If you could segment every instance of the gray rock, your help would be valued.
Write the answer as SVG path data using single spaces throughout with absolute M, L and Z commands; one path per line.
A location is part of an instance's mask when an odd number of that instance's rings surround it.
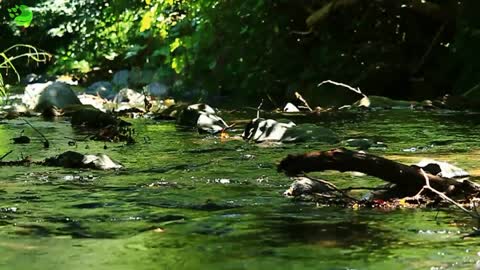
M 168 90 L 168 86 L 167 86 L 164 84 L 158 82 L 154 82 L 149 84 L 145 87 L 145 88 L 148 95 L 156 97 L 162 97 L 160 98 L 167 96 Z
M 81 104 L 75 93 L 72 90 L 69 85 L 59 82 L 48 82 L 46 83 L 31 84 L 26 87 L 24 95 L 22 98 L 22 101 L 29 110 L 42 111 L 48 108 L 54 107 L 62 109 L 70 105 Z
M 118 163 L 113 161 L 111 158 L 104 154 L 92 155 L 84 155 L 80 153 L 72 151 L 67 151 L 55 157 L 45 159 L 45 164 L 51 166 L 59 166 L 67 168 L 88 168 L 105 170 L 114 169 L 119 169 L 124 167 Z
M 50 85 L 46 87 L 44 91 L 41 92 L 38 102 L 37 106 L 35 108 L 36 111 L 42 111 L 47 108 L 55 107 L 61 109 L 62 109 L 70 105 L 82 104 L 78 98 L 69 85 L 59 82 L 55 82 Z
M 136 86 L 146 85 L 147 84 L 153 81 L 154 74 L 155 72 L 154 71 L 149 69 L 144 69 L 134 68 L 130 71 L 129 80 L 129 85 Z
M 120 70 L 115 73 L 112 80 L 112 83 L 115 87 L 120 88 L 128 87 L 129 78 L 130 72 L 127 70 Z
M 86 89 L 85 93 L 91 95 L 97 95 L 103 98 L 111 100 L 115 97 L 115 94 L 113 90 L 113 84 L 107 81 L 98 81 L 100 82 L 96 82 L 91 85 Z

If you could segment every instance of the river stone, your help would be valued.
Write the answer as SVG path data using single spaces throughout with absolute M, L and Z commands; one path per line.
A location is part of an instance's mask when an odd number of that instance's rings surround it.
M 119 169 L 123 167 L 123 166 L 118 163 L 113 161 L 110 157 L 105 154 L 99 154 L 95 155 L 85 155 L 82 161 L 85 164 L 93 164 L 94 168 L 99 169 L 106 170 L 115 169 Z
M 129 71 L 127 70 L 121 70 L 119 71 L 118 71 L 113 75 L 112 84 L 115 85 L 116 89 L 127 87 L 128 87 L 129 75 Z
M 49 82 L 42 84 L 33 84 L 27 86 L 22 101 L 28 108 L 37 111 L 44 111 L 45 109 L 54 107 L 62 109 L 70 105 L 81 104 L 75 93 L 72 90 L 69 85 L 59 82 Z
M 379 96 L 370 96 L 366 97 L 366 96 L 360 100 L 354 103 L 353 105 L 358 107 L 379 108 L 391 108 L 395 109 L 410 108 L 418 103 L 414 102 L 413 102 L 401 100 L 396 100 L 385 97 Z
M 227 123 L 220 117 L 218 116 L 213 108 L 206 104 L 200 103 L 202 104 L 192 104 L 180 111 L 177 117 L 177 124 L 181 126 L 190 127 L 195 127 L 201 133 L 208 133 L 215 134 L 229 127 Z
M 85 105 L 90 105 L 103 112 L 106 112 L 107 110 L 107 101 L 104 99 L 96 95 L 85 94 L 81 94 L 77 96 L 82 104 Z
M 220 117 L 214 114 L 204 113 L 200 112 L 199 117 L 198 117 L 196 126 L 199 132 L 202 133 L 207 133 L 214 134 L 218 133 L 227 128 L 228 128 L 228 124 Z
M 255 118 L 247 125 L 242 136 L 246 140 L 250 140 L 258 143 L 267 141 L 288 142 L 299 142 L 310 141 L 334 143 L 338 142 L 339 138 L 334 132 L 329 129 L 312 124 L 303 124 L 299 125 L 287 120 L 286 121 L 269 119 Z
M 295 105 L 291 103 L 287 103 L 283 109 L 284 112 L 300 112 L 300 111 Z
M 127 109 L 135 108 L 143 110 L 145 109 L 145 96 L 142 94 L 134 90 L 127 88 L 123 88 L 125 89 L 120 90 L 118 94 L 114 97 L 114 102 L 120 105 L 117 109 L 119 111 Z
M 247 125 L 242 135 L 245 140 L 250 140 L 255 142 L 274 141 L 281 141 L 284 135 L 288 129 L 294 127 L 296 124 L 290 121 L 284 123 L 271 119 L 255 118 Z
M 164 84 L 158 82 L 155 82 L 148 84 L 145 88 L 148 95 L 158 97 L 163 97 L 167 96 L 168 90 L 168 86 L 167 86 Z
M 24 85 L 26 85 L 38 83 L 46 83 L 46 82 L 55 80 L 55 78 L 50 76 L 50 77 L 43 75 L 38 75 L 34 73 L 29 73 L 31 74 L 27 74 L 24 78 L 21 79 L 21 83 Z
M 154 75 L 155 72 L 150 69 L 146 69 L 134 68 L 130 71 L 128 83 L 132 86 L 138 86 L 145 85 L 151 82 L 152 82 Z
M 328 193 L 333 192 L 338 190 L 334 185 L 330 183 L 323 180 L 316 180 L 305 177 L 295 177 L 293 182 L 289 188 L 282 195 L 290 197 L 295 197 L 303 195 L 309 195 L 313 193 Z
M 437 161 L 432 159 L 424 159 L 415 165 L 425 170 L 424 171 L 433 175 L 437 175 L 441 177 L 450 178 L 458 178 L 469 177 L 469 173 L 462 169 L 446 162 Z
M 45 160 L 45 164 L 51 166 L 59 166 L 67 168 L 87 168 L 107 170 L 110 169 L 119 169 L 124 167 L 118 163 L 114 162 L 111 158 L 104 154 L 92 155 L 84 155 L 80 153 L 72 151 L 67 151 L 55 157 L 48 158 Z
M 93 95 L 97 95 L 101 97 L 106 99 L 111 100 L 115 97 L 115 94 L 113 90 L 113 86 L 110 82 L 106 81 L 100 81 L 94 83 L 87 88 L 85 92 L 87 94 Z

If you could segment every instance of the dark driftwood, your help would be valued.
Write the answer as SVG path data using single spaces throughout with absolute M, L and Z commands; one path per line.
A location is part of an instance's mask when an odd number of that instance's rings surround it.
M 284 172 L 289 176 L 296 176 L 315 171 L 336 170 L 341 172 L 350 171 L 355 171 L 364 173 L 381 179 L 391 183 L 395 184 L 394 189 L 398 196 L 411 196 L 417 194 L 426 183 L 424 173 L 418 167 L 407 165 L 374 155 L 349 150 L 341 148 L 325 151 L 319 151 L 296 155 L 290 155 L 283 159 L 278 166 L 278 170 Z M 460 195 L 471 196 L 475 196 L 480 193 L 480 186 L 468 180 L 459 180 L 446 178 L 426 173 L 432 187 L 437 190 L 452 196 Z

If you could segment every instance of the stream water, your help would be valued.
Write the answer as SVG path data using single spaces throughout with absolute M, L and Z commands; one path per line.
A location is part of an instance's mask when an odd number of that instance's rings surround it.
M 474 269 L 480 250 L 479 239 L 461 239 L 462 235 L 471 232 L 476 223 L 458 209 L 345 209 L 334 207 L 324 207 L 283 197 L 282 193 L 290 184 L 290 180 L 276 171 L 276 165 L 286 154 L 328 149 L 339 146 L 310 143 L 263 147 L 237 140 L 226 140 L 177 130 L 174 123 L 149 120 L 132 120 L 136 131 L 137 144 L 108 143 L 84 141 L 86 133 L 72 129 L 66 119 L 50 122 L 34 119 L 29 120 L 50 139 L 51 147 L 44 150 L 40 138 L 21 119 L 0 122 L 0 154 L 14 150 L 5 160 L 12 160 L 29 155 L 38 160 L 70 150 L 86 153 L 106 153 L 127 168 L 118 172 L 39 167 L 0 167 L 0 269 L 137 269 L 313 269 Z M 336 117 L 319 118 L 318 123 L 334 130 L 343 138 L 369 138 L 383 141 L 389 148 L 371 152 L 406 163 L 414 163 L 425 157 L 448 161 L 472 172 L 474 182 L 480 180 L 480 134 L 477 129 L 480 123 L 480 114 L 441 112 L 419 112 L 406 110 L 348 114 Z M 321 176 L 341 186 L 375 186 L 381 184 L 380 180 L 348 173 L 326 172 Z M 10 139 L 19 135 L 21 130 L 33 139 L 29 145 L 13 145 Z M 76 145 L 67 144 L 73 139 L 77 140 Z M 239 116 L 226 116 L 227 121 Z

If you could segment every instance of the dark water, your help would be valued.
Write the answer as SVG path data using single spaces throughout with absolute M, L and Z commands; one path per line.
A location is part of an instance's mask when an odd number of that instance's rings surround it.
M 275 166 L 286 154 L 328 149 L 339 145 L 324 145 L 316 143 L 262 147 L 235 140 L 224 141 L 190 132 L 178 132 L 173 123 L 148 120 L 134 120 L 138 143 L 134 145 L 108 144 L 90 141 L 77 141 L 77 146 L 68 146 L 68 140 L 85 138 L 84 132 L 72 130 L 67 121 L 43 122 L 38 119 L 31 122 L 51 140 L 52 147 L 45 151 L 38 136 L 19 119 L 0 124 L 0 154 L 14 150 L 7 160 L 29 155 L 38 160 L 70 149 L 89 154 L 103 152 L 125 165 L 125 170 L 114 172 L 39 167 L 0 167 L 0 269 L 290 269 L 474 269 L 480 247 L 478 239 L 461 240 L 461 236 L 471 231 L 474 222 L 457 209 L 401 209 L 389 211 L 374 209 L 348 209 L 319 207 L 314 204 L 284 198 L 281 194 L 291 184 L 288 178 L 276 172 Z M 475 181 L 479 173 L 480 135 L 478 131 L 480 114 L 391 111 L 322 118 L 319 123 L 335 130 L 344 138 L 369 138 L 384 141 L 389 149 L 372 151 L 405 163 L 414 163 L 425 157 L 449 161 L 471 172 Z M 327 172 L 321 176 L 341 186 L 375 186 L 383 182 L 369 177 Z M 30 145 L 12 145 L 10 138 L 18 136 L 22 129 L 34 139 Z

